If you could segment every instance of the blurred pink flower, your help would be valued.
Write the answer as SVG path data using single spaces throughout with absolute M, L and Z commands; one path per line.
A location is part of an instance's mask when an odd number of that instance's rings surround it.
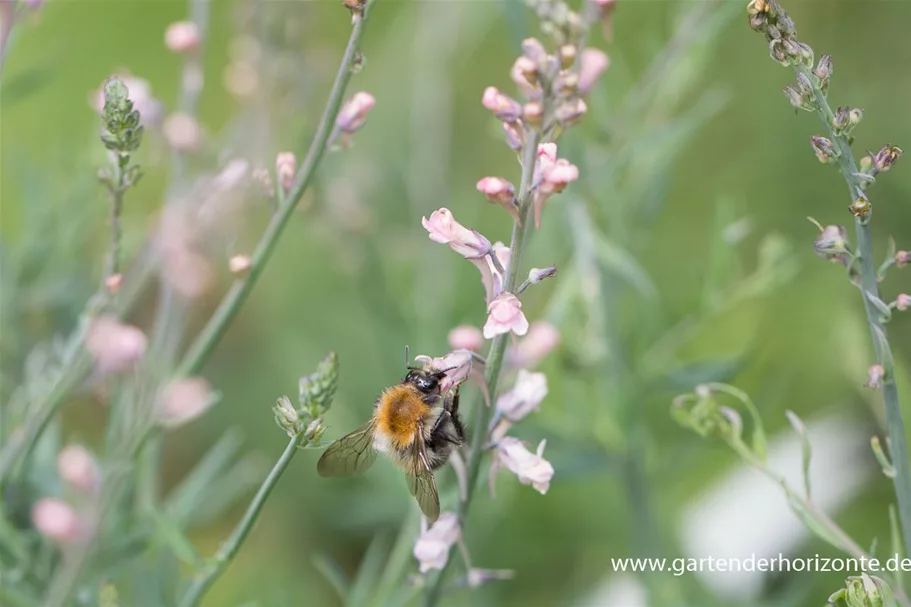
M 558 329 L 548 321 L 536 321 L 531 324 L 527 335 L 511 350 L 509 362 L 516 367 L 535 367 L 557 346 L 560 340 L 560 335 Z
M 548 55 L 545 48 L 541 42 L 535 38 L 526 38 L 521 44 L 524 56 L 531 60 L 538 70 L 545 66 L 548 60 Z
M 515 474 L 522 484 L 530 485 L 541 494 L 546 494 L 551 480 L 554 474 L 554 470 L 551 464 L 542 457 L 546 441 L 542 440 L 535 453 L 529 452 L 521 440 L 510 437 L 504 437 L 497 443 L 496 459 L 491 471 L 492 475 L 501 464 Z
M 490 242 L 476 231 L 468 229 L 457 222 L 449 210 L 444 207 L 432 213 L 430 219 L 422 218 L 422 226 L 428 230 L 430 238 L 436 242 L 444 244 L 449 244 L 452 249 L 464 257 L 471 259 L 478 259 L 488 254 L 491 249 Z
M 97 493 L 101 482 L 100 472 L 97 462 L 92 454 L 82 446 L 74 444 L 66 447 L 59 452 L 57 459 L 57 470 L 61 480 L 82 494 L 91 495 Z
M 167 27 L 165 34 L 165 44 L 168 49 L 176 53 L 188 53 L 194 51 L 199 47 L 201 40 L 197 26 L 193 23 L 189 21 L 179 21 L 171 24 Z
M 294 180 L 296 169 L 296 158 L 294 152 L 282 152 L 277 155 L 276 160 L 276 174 L 277 180 L 281 188 L 286 192 L 291 188 Z
M 521 56 L 516 59 L 510 72 L 510 76 L 514 82 L 523 93 L 528 96 L 532 96 L 536 94 L 538 90 L 538 64 L 533 60 L 526 56 Z
M 543 373 L 530 372 L 520 368 L 513 388 L 500 396 L 497 400 L 497 407 L 502 413 L 505 418 L 514 423 L 519 421 L 531 412 L 536 410 L 548 393 L 546 377 Z
M 524 142 L 524 135 L 521 126 L 516 123 L 503 122 L 503 128 L 507 145 L 514 150 L 520 150 Z
M 881 387 L 881 382 L 885 374 L 885 370 L 880 364 L 876 364 L 869 367 L 868 372 L 868 380 L 865 386 L 873 389 L 877 389 Z
M 353 133 L 362 127 L 366 121 L 367 114 L 374 106 L 376 101 L 373 95 L 365 92 L 358 92 L 352 98 L 347 101 L 338 115 L 336 122 L 337 127 L 343 132 L 348 134 Z
M 188 423 L 205 413 L 217 400 L 217 395 L 213 393 L 209 384 L 205 379 L 197 377 L 174 380 L 163 391 L 160 401 L 160 420 L 166 427 L 176 427 Z
M 602 74 L 609 67 L 609 57 L 601 50 L 594 48 L 587 48 L 582 51 L 579 62 L 579 74 L 578 87 L 581 93 L 585 93 L 589 91 Z
M 40 500 L 33 506 L 31 514 L 33 523 L 37 531 L 47 538 L 60 544 L 70 544 L 76 542 L 84 536 L 84 527 L 76 511 L 65 501 L 55 498 L 45 498 Z
M 163 134 L 170 147 L 176 150 L 184 152 L 196 151 L 199 148 L 202 138 L 201 130 L 198 123 L 194 117 L 187 114 L 178 112 L 170 115 L 164 120 L 163 127 Z
M 425 573 L 434 569 L 442 570 L 447 563 L 449 551 L 453 544 L 459 540 L 461 533 L 457 516 L 450 512 L 444 512 L 430 528 L 422 532 L 415 544 L 413 551 L 414 556 L 418 560 L 420 572 Z
M 515 123 L 522 114 L 522 107 L 517 101 L 502 93 L 495 87 L 490 86 L 485 89 L 482 98 L 482 105 L 489 110 L 493 112 L 498 119 L 508 123 Z
M 452 329 L 448 335 L 448 342 L 450 346 L 455 349 L 462 349 L 476 351 L 480 350 L 483 345 L 483 336 L 480 329 L 472 325 L 461 325 Z
M 483 334 L 486 339 L 491 339 L 497 335 L 512 332 L 519 336 L 527 334 L 529 324 L 521 309 L 522 305 L 519 299 L 511 293 L 502 292 L 488 305 L 488 318 L 483 329 Z
M 903 293 L 898 295 L 895 301 L 895 307 L 900 311 L 904 311 L 911 307 L 911 295 L 905 294 Z
M 101 316 L 93 321 L 86 337 L 86 348 L 92 357 L 99 372 L 104 373 L 119 373 L 133 368 L 145 352 L 148 343 L 145 334 L 139 329 L 133 326 L 120 323 L 114 316 Z

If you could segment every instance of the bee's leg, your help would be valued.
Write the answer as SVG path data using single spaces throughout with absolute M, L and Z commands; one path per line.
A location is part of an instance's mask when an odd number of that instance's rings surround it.
M 451 397 L 444 399 L 444 413 L 450 418 L 458 440 L 458 445 L 465 441 L 464 427 L 459 415 L 460 391 L 460 386 L 457 386 L 455 392 Z

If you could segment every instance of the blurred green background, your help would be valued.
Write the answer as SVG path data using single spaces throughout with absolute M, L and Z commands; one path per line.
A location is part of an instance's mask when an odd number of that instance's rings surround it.
M 607 50 L 612 64 L 591 95 L 589 116 L 561 142 L 561 153 L 579 166 L 583 178 L 549 203 L 525 261 L 532 266 L 586 267 L 580 222 L 634 255 L 655 286 L 653 295 L 639 295 L 618 269 L 595 264 L 599 295 L 583 305 L 560 303 L 579 276 L 571 271 L 526 293 L 528 319 L 550 318 L 564 333 L 560 347 L 543 365 L 551 390 L 539 413 L 522 422 L 515 434 L 535 443 L 544 437 L 557 474 L 546 497 L 502 474 L 495 499 L 480 491 L 464 534 L 476 566 L 516 570 L 515 579 L 447 596 L 448 605 L 608 605 L 595 593 L 612 578 L 611 556 L 680 556 L 681 513 L 739 461 L 728 450 L 678 427 L 667 415 L 672 396 L 716 376 L 752 393 L 771 432 L 789 432 L 785 408 L 808 418 L 834 412 L 850 415 L 863 435 L 879 432 L 880 399 L 860 388 L 872 360 L 860 300 L 840 269 L 814 256 L 812 216 L 821 222 L 850 224 L 843 182 L 834 168 L 817 163 L 807 139 L 820 130 L 814 115 L 794 112 L 780 92 L 792 74 L 769 60 L 762 37 L 748 30 L 743 2 L 654 2 L 619 0 L 611 43 L 595 31 L 589 43 Z M 230 428 L 241 428 L 250 458 L 246 484 L 261 478 L 285 444 L 269 407 L 330 349 L 339 352 L 343 373 L 327 437 L 339 436 L 364 420 L 378 391 L 402 376 L 403 350 L 442 356 L 452 326 L 484 323 L 482 292 L 474 267 L 426 237 L 419 220 L 441 206 L 494 241 L 509 239 L 509 221 L 474 190 L 479 177 L 500 174 L 518 183 L 518 168 L 479 96 L 488 84 L 512 92 L 508 73 L 523 37 L 538 34 L 533 14 L 518 2 L 378 2 L 364 40 L 365 66 L 348 91 L 369 90 L 378 102 L 351 149 L 328 156 L 257 287 L 203 373 L 224 396 L 216 410 L 166 439 L 165 486 L 173 485 Z M 181 60 L 163 48 L 163 30 L 187 14 L 187 3 L 155 0 L 98 2 L 53 0 L 18 26 L 4 68 L 0 142 L 4 284 L 17 283 L 17 299 L 3 310 L 4 396 L 18 379 L 24 356 L 34 343 L 68 331 L 99 278 L 107 242 L 105 193 L 93 176 L 105 159 L 90 95 L 110 73 L 127 71 L 148 81 L 167 112 L 176 105 Z M 213 4 L 200 112 L 206 146 L 190 163 L 195 175 L 215 170 L 230 156 L 272 169 L 276 152 L 293 149 L 302 158 L 349 32 L 347 12 L 334 2 L 234 1 Z M 316 450 L 297 455 L 240 556 L 210 594 L 207 605 L 332 605 L 339 600 L 313 562 L 329 556 L 351 577 L 372 541 L 387 550 L 412 506 L 399 474 L 383 462 L 364 477 L 335 482 L 315 476 Z M 911 147 L 911 48 L 905 43 L 910 3 L 803 1 L 786 3 L 803 41 L 835 58 L 830 101 L 864 108 L 854 148 L 878 150 L 885 142 Z M 642 575 L 649 605 L 819 605 L 844 582 L 841 573 L 769 576 L 753 598 L 723 598 L 695 576 Z M 169 165 L 162 136 L 150 132 L 138 157 L 146 176 L 128 196 L 124 218 L 127 252 L 136 253 L 150 233 L 166 195 Z M 870 470 L 866 481 L 834 515 L 861 544 L 887 540 L 891 484 L 878 472 L 871 453 L 852 453 Z M 911 249 L 911 172 L 903 160 L 872 189 L 876 249 L 883 256 L 889 234 L 901 248 Z M 264 202 L 254 199 L 243 209 L 237 232 L 218 244 L 213 263 L 250 249 L 267 217 Z M 677 321 L 704 317 L 672 362 L 659 362 L 650 376 L 638 365 L 641 358 Z M 911 355 L 911 320 L 898 313 L 889 329 L 900 369 L 905 417 L 911 419 L 907 361 Z M 257 56 L 259 89 L 242 99 L 226 90 L 223 74 L 233 61 Z M 65 412 L 71 432 L 89 441 L 103 422 L 104 408 L 82 397 Z M 760 265 L 763 245 L 781 253 L 757 294 L 714 305 Z M 212 553 L 241 513 L 244 502 L 192 534 L 202 553 Z M 219 283 L 194 305 L 189 331 L 202 325 L 229 281 L 222 271 Z M 911 290 L 911 270 L 893 271 L 883 286 L 886 301 Z M 131 319 L 144 328 L 152 318 L 156 294 L 149 291 Z M 733 222 L 749 231 L 735 248 L 717 236 Z M 800 543 L 794 555 L 836 554 L 811 538 Z M 454 503 L 453 476 L 442 473 L 443 499 Z

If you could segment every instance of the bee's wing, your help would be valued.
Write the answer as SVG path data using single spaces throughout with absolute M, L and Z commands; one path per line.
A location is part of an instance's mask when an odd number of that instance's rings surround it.
M 413 459 L 410 467 L 413 471 L 406 474 L 407 483 L 421 510 L 431 524 L 438 519 L 440 511 L 438 492 L 427 456 L 422 429 L 419 428 L 412 446 L 411 456 Z
M 330 445 L 319 459 L 317 466 L 318 473 L 323 477 L 346 476 L 362 472 L 371 466 L 375 460 L 377 453 L 372 444 L 376 422 L 373 418 L 347 435 L 337 440 Z

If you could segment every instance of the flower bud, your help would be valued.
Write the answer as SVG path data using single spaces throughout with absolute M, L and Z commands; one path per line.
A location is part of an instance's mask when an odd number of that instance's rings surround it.
M 482 105 L 489 110 L 493 112 L 498 119 L 508 123 L 514 123 L 522 114 L 522 106 L 516 101 L 510 97 L 502 93 L 496 88 L 491 86 L 486 88 L 482 97 Z
M 366 121 L 367 114 L 374 106 L 376 101 L 373 95 L 365 92 L 358 92 L 350 99 L 346 103 L 338 115 L 336 122 L 336 126 L 344 133 L 350 134 L 355 132 L 361 128 Z
M 793 38 L 796 34 L 796 26 L 793 20 L 786 13 L 780 12 L 776 15 L 776 27 L 784 38 Z
M 542 43 L 535 38 L 528 38 L 523 40 L 521 45 L 523 50 L 523 55 L 530 60 L 534 71 L 538 71 L 541 67 L 545 66 L 548 60 L 548 55 Z
M 173 52 L 178 53 L 189 53 L 194 51 L 200 46 L 201 38 L 197 27 L 194 23 L 187 21 L 179 21 L 169 25 L 165 33 L 165 43 L 167 48 Z
M 603 72 L 609 67 L 610 61 L 608 55 L 596 48 L 587 48 L 582 51 L 579 64 L 579 73 L 578 88 L 583 93 L 588 92 L 594 85 L 600 77 Z
M 814 249 L 820 256 L 830 259 L 839 259 L 847 252 L 846 231 L 843 226 L 829 225 L 824 228 L 814 242 Z
M 62 481 L 80 493 L 87 495 L 93 495 L 98 491 L 101 481 L 100 471 L 97 462 L 90 452 L 82 446 L 73 444 L 66 447 L 57 455 L 57 468 L 58 474 Z
M 185 424 L 197 418 L 207 411 L 218 399 L 218 395 L 212 391 L 210 385 L 205 379 L 197 377 L 176 380 L 167 385 L 163 391 L 159 404 L 159 417 L 162 424 L 168 427 L 177 427 Z
M 329 352 L 320 362 L 314 372 L 299 378 L 299 404 L 315 418 L 324 414 L 330 407 L 337 389 L 338 383 L 340 362 L 337 353 Z
M 896 265 L 901 268 L 908 264 L 911 260 L 911 252 L 902 250 L 901 251 L 897 251 L 894 257 Z
M 808 97 L 803 93 L 794 85 L 787 85 L 782 90 L 785 95 L 795 109 L 811 110 L 812 106 L 809 101 Z
M 554 112 L 554 116 L 558 122 L 564 125 L 569 125 L 577 123 L 583 114 L 588 110 L 584 100 L 577 98 L 559 105 Z
M 60 544 L 72 544 L 85 536 L 85 529 L 76 512 L 67 502 L 54 498 L 45 498 L 38 501 L 32 509 L 32 521 L 35 528 L 40 534 L 49 539 Z
M 872 157 L 872 165 L 880 172 L 887 172 L 903 154 L 903 150 L 899 147 L 888 144 Z
M 840 106 L 835 112 L 832 120 L 832 124 L 836 134 L 849 134 L 854 127 L 861 121 L 863 115 L 862 110 L 855 108 L 851 108 L 847 106 Z
M 444 207 L 431 214 L 430 219 L 422 218 L 422 225 L 428 230 L 430 239 L 436 242 L 450 245 L 452 249 L 464 257 L 470 259 L 476 259 L 486 256 L 491 250 L 491 245 L 489 241 L 477 232 L 466 228 L 456 221 L 449 210 Z
M 881 387 L 881 382 L 885 373 L 884 369 L 880 364 L 876 364 L 869 367 L 868 372 L 868 381 L 864 385 L 865 387 L 869 387 L 873 389 L 877 389 Z
M 456 350 L 462 349 L 473 351 L 479 351 L 483 345 L 483 336 L 480 329 L 472 325 L 461 325 L 452 329 L 448 335 L 448 342 L 451 347 Z
M 476 186 L 479 191 L 484 194 L 489 202 L 500 205 L 510 212 L 516 222 L 520 221 L 517 205 L 515 199 L 515 190 L 512 184 L 504 179 L 497 177 L 485 177 L 478 181 Z
M 503 128 L 507 145 L 512 149 L 517 151 L 520 150 L 524 142 L 524 134 L 521 129 L 522 127 L 516 123 L 503 122 Z
M 896 309 L 900 311 L 904 311 L 911 307 L 911 295 L 902 293 L 898 295 L 896 299 L 894 304 Z
M 808 67 L 813 67 L 814 63 L 814 53 L 811 47 L 804 43 L 797 41 L 795 44 L 797 48 L 797 57 Z M 784 35 L 788 35 L 785 28 L 782 25 L 782 19 L 778 18 L 778 25 Z
M 797 72 L 796 77 L 797 85 L 798 89 L 801 93 L 809 98 L 812 93 L 813 89 L 813 85 L 809 77 L 805 73 L 801 72 Z
M 296 158 L 294 152 L 282 152 L 276 155 L 276 177 L 280 187 L 286 192 L 292 187 L 296 170 Z
M 556 266 L 551 266 L 542 269 L 536 268 L 532 268 L 529 272 L 527 280 L 530 284 L 537 284 L 545 279 L 550 278 L 556 275 L 557 270 Z
M 564 97 L 571 97 L 579 91 L 578 87 L 579 77 L 577 74 L 567 70 L 562 70 L 557 76 L 553 84 L 553 89 L 560 95 Z
M 833 71 L 833 65 L 831 56 L 827 54 L 822 56 L 821 56 L 813 72 L 814 76 L 819 79 L 820 83 L 826 82 L 831 78 Z
M 281 396 L 276 402 L 272 409 L 274 418 L 277 425 L 287 433 L 289 437 L 293 437 L 300 433 L 300 418 L 298 413 L 291 403 L 287 396 Z
M 749 15 L 748 22 L 750 27 L 755 31 L 760 32 L 765 31 L 768 27 L 768 15 L 765 13 L 757 13 Z
M 535 125 L 540 124 L 543 116 L 543 106 L 538 101 L 532 101 L 525 104 L 522 109 L 522 116 L 527 123 Z
M 856 217 L 864 218 L 868 216 L 872 208 L 871 204 L 867 198 L 863 196 L 859 196 L 849 207 L 849 211 Z
M 534 94 L 537 90 L 537 86 L 539 79 L 539 69 L 538 64 L 527 56 L 519 56 L 514 63 L 510 73 L 512 79 L 522 92 L 528 95 Z
M 251 267 L 252 263 L 250 257 L 246 255 L 235 255 L 230 258 L 229 263 L 229 271 L 234 275 L 240 277 L 245 276 Z
M 560 64 L 563 69 L 567 69 L 572 66 L 575 61 L 577 54 L 577 49 L 575 45 L 571 44 L 564 44 L 559 49 L 559 56 Z
M 811 144 L 818 160 L 822 163 L 833 163 L 838 155 L 838 153 L 832 141 L 824 137 L 818 136 L 811 136 Z
M 114 295 L 118 293 L 122 284 L 123 278 L 122 274 L 118 273 L 108 276 L 105 280 L 105 286 L 108 292 L 112 295 Z

